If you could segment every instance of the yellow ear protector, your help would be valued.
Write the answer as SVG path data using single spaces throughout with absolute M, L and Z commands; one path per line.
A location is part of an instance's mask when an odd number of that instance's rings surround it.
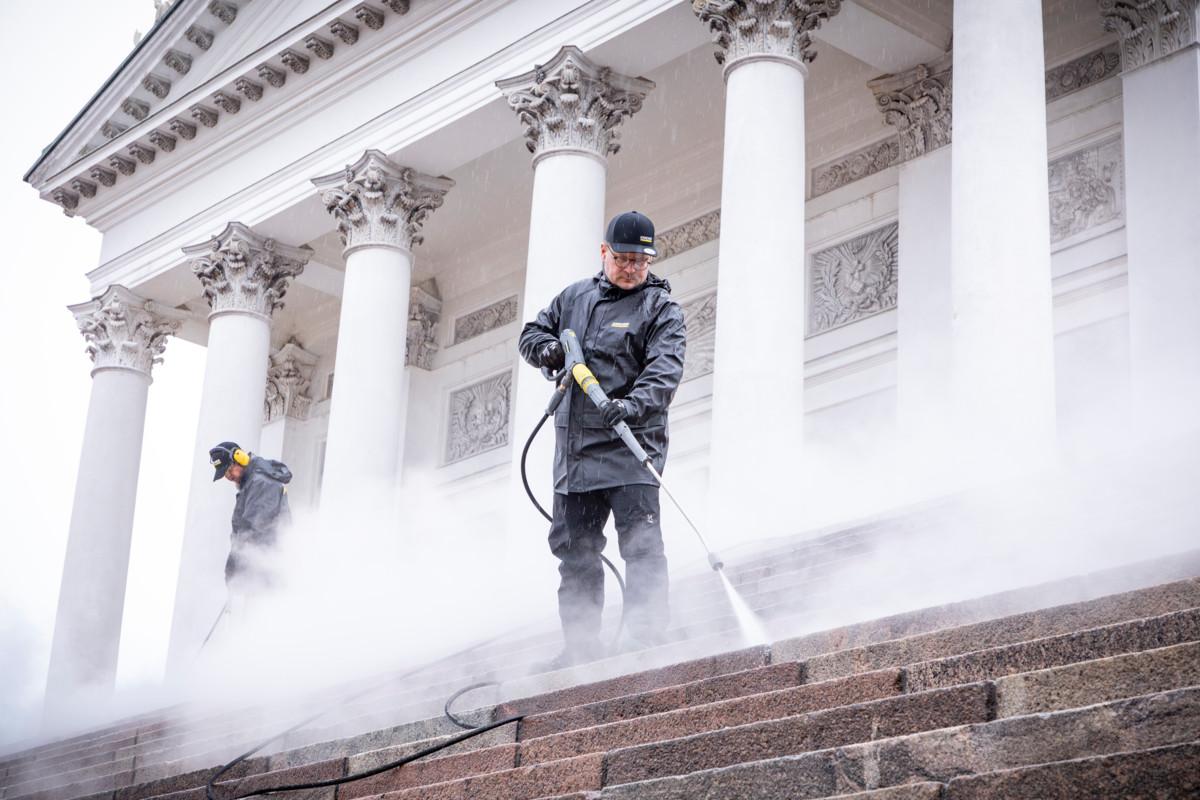
M 233 462 L 244 467 L 250 463 L 251 455 L 237 446 L 231 450 L 223 447 L 219 450 L 228 453 Z M 211 463 L 215 467 L 219 465 L 219 460 L 212 460 Z

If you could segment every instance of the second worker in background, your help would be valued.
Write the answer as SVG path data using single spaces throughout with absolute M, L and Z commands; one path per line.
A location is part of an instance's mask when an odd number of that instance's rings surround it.
M 656 252 L 653 225 L 647 217 L 633 210 L 612 218 L 600 247 L 602 271 L 567 287 L 522 330 L 518 347 L 523 358 L 532 365 L 556 371 L 564 367 L 564 354 L 557 337 L 567 328 L 577 333 L 587 364 L 611 400 L 601 410 L 576 389 L 555 413 L 554 502 L 549 546 L 560 562 L 559 612 L 565 639 L 565 651 L 549 666 L 562 667 L 606 656 L 599 637 L 604 596 L 604 576 L 600 555 L 607 541 L 603 531 L 610 512 L 614 517 L 626 581 L 624 628 L 618 649 L 629 650 L 663 643 L 669 618 L 667 565 L 660 526 L 659 489 L 655 480 L 618 438 L 611 427 L 624 419 L 662 475 L 668 448 L 668 409 L 683 375 L 686 333 L 682 308 L 671 298 L 669 282 L 648 271 Z

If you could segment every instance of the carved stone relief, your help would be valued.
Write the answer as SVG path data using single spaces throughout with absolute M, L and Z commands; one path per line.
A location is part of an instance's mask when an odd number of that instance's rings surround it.
M 815 197 L 846 185 L 899 163 L 900 159 L 900 147 L 898 139 L 894 137 L 861 148 L 837 160 L 816 166 L 813 170 L 811 196 Z
M 659 253 L 658 258 L 660 260 L 673 256 L 718 238 L 720 230 L 720 210 L 718 209 L 656 234 L 655 245 Z
M 930 64 L 921 64 L 903 73 L 885 76 L 868 82 L 868 87 L 875 95 L 877 105 L 888 124 L 897 129 L 902 160 L 913 159 L 950 143 L 952 122 L 952 80 L 951 53 Z
M 681 303 L 687 329 L 687 341 L 684 374 L 682 380 L 684 382 L 713 373 L 714 368 L 717 302 L 717 294 L 715 289 Z
M 202 283 L 205 297 L 213 312 L 238 311 L 270 317 L 274 310 L 282 307 L 289 281 L 301 272 L 312 253 L 311 248 L 289 246 L 259 235 L 241 223 L 231 221 L 220 235 L 205 242 L 183 248 L 184 254 L 190 257 L 192 271 Z
M 185 314 L 172 309 L 164 309 L 120 286 L 112 286 L 102 295 L 89 302 L 69 307 L 76 319 L 79 330 L 87 342 L 87 352 L 97 369 L 128 369 L 150 376 L 154 364 L 161 363 L 167 337 L 177 331 Z
M 264 423 L 286 416 L 299 420 L 307 419 L 313 402 L 310 393 L 312 374 L 318 360 L 318 356 L 305 350 L 296 339 L 292 338 L 281 348 L 270 356 L 264 405 Z
M 1122 67 L 1127 71 L 1164 57 L 1196 42 L 1200 27 L 1197 17 L 1200 0 L 1098 0 L 1105 29 L 1120 35 Z
M 1102 81 L 1120 73 L 1120 52 L 1118 44 L 1114 43 L 1046 71 L 1046 98 L 1049 102 Z
M 508 324 L 516 320 L 518 309 L 518 297 L 513 295 L 459 317 L 455 320 L 453 344 L 457 344 Z
M 409 250 L 423 241 L 420 231 L 427 216 L 443 204 L 445 194 L 455 183 L 449 178 L 431 176 L 394 163 L 378 150 L 368 150 L 355 163 L 336 173 L 313 179 L 327 210 L 336 218 L 340 237 L 347 250 L 360 246 L 391 246 Z
M 813 61 L 816 55 L 812 48 L 811 34 L 840 10 L 842 0 L 809 0 L 802 2 L 790 0 L 694 0 L 692 7 L 699 20 L 707 25 L 718 48 L 715 54 L 718 63 L 725 64 L 750 56 L 761 55 L 782 56 L 806 63 Z
M 410 289 L 406 349 L 406 364 L 426 370 L 432 369 L 432 360 L 438 350 L 437 333 L 442 307 L 442 302 L 435 279 L 431 279 Z
M 593 63 L 575 46 L 564 46 L 549 63 L 524 74 L 496 82 L 525 129 L 526 147 L 536 157 L 556 149 L 578 149 L 604 156 L 619 152 L 618 126 L 641 109 L 644 96 L 655 87 L 648 79 L 629 77 Z
M 1124 196 L 1122 139 L 1116 137 L 1053 160 L 1049 165 L 1049 197 L 1051 241 L 1057 242 L 1122 216 Z
M 898 223 L 894 222 L 815 253 L 812 257 L 808 333 L 812 335 L 896 307 L 898 285 Z
M 496 375 L 451 392 L 444 461 L 446 465 L 507 445 L 509 441 L 509 426 L 513 377 L 511 371 Z

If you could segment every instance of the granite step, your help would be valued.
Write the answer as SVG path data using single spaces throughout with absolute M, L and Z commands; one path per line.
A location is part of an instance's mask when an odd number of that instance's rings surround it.
M 1116 755 L 1195 742 L 1200 726 L 1200 687 L 1191 687 L 1068 710 L 1009 718 L 918 733 L 712 769 L 694 770 L 687 774 L 620 784 L 610 772 L 601 797 L 607 800 L 689 800 L 751 797 L 762 798 L 812 798 L 836 796 L 918 782 L 951 783 L 955 778 L 1066 761 Z
M 893 669 L 722 701 L 528 739 L 522 729 L 521 764 L 533 764 L 584 753 L 605 751 L 658 742 L 732 727 L 843 707 L 900 695 L 903 691 L 903 671 Z
M 881 651 L 907 672 L 912 688 L 928 688 L 1006 675 L 1078 661 L 1085 656 L 1110 655 L 1194 641 L 1200 602 L 1200 580 L 1187 579 L 1095 599 L 1095 580 L 1080 578 L 839 628 L 779 642 L 770 658 L 764 649 L 734 671 L 780 668 L 789 656 L 810 654 L 807 681 L 822 677 L 822 670 L 836 671 L 849 664 L 849 676 L 868 671 Z M 185 757 L 157 762 L 160 755 L 180 755 L 177 745 L 195 742 L 191 734 L 208 726 L 220 730 L 246 718 L 244 711 L 180 724 L 160 717 L 77 736 L 74 742 L 27 750 L 5 761 L 2 800 L 49 791 L 37 800 L 66 800 L 101 784 L 100 793 L 129 792 L 142 783 L 213 765 L 278 730 L 274 725 L 264 736 L 218 738 L 224 749 L 202 749 Z M 637 695 L 661 691 L 660 704 L 679 692 L 678 684 L 716 679 L 726 672 L 693 676 L 658 668 L 664 659 L 700 645 L 681 641 L 660 652 L 608 660 L 584 669 L 508 680 L 498 695 L 507 701 L 496 713 L 520 706 L 537 725 L 559 711 L 561 721 L 581 714 L 579 725 L 606 725 L 646 715 L 635 713 Z M 341 747 L 335 757 L 350 758 L 367 750 L 402 746 L 418 737 L 444 736 L 449 730 L 430 731 L 431 720 L 417 720 L 399 737 L 376 730 L 348 736 L 344 719 L 322 731 L 329 741 L 288 749 L 267 761 L 266 769 L 281 769 L 329 759 L 329 747 Z M 1136 588 L 1154 576 L 1188 574 L 1200 561 L 1194 552 L 1112 572 L 1099 582 Z M 401 697 L 446 689 L 445 675 L 432 676 L 428 685 L 400 690 Z M 627 677 L 606 677 L 580 685 L 585 676 L 625 672 L 642 657 L 648 668 Z M 1090 598 L 1032 612 L 1048 598 L 1071 599 Z M 127 786 L 123 760 L 131 755 L 139 759 Z M 1039 633 L 1042 640 L 1059 636 L 1056 652 L 1045 641 L 1026 642 Z M 1123 650 L 1111 647 L 1114 634 L 1128 637 Z M 485 658 L 471 658 L 472 667 L 495 669 Z M 1126 694 L 1138 688 L 1131 678 L 1116 691 Z M 996 652 L 981 654 L 963 647 L 983 645 Z M 1020 608 L 1020 612 L 998 620 L 995 614 Z M 752 696 L 759 693 L 750 687 L 734 696 Z M 646 710 L 654 715 L 671 709 L 651 706 Z M 1084 646 L 1080 634 L 1092 635 L 1094 643 Z M 614 713 L 616 718 L 586 717 L 598 713 Z M 400 708 L 405 715 L 428 705 Z M 1106 624 L 1126 627 L 1099 632 Z M 377 720 L 364 716 L 358 723 L 371 724 Z M 788 686 L 763 686 L 777 691 Z
M 528 716 L 521 723 L 522 738 L 530 739 L 570 730 L 615 722 L 770 691 L 791 688 L 804 682 L 802 663 L 786 662 L 706 678 L 673 686 L 601 700 Z
M 868 676 L 876 679 L 873 685 L 863 682 L 864 687 L 898 692 L 903 678 L 902 670 L 887 670 L 877 675 L 872 673 L 729 701 L 720 701 L 691 709 L 684 709 L 566 734 L 522 738 L 519 759 L 521 767 L 570 758 L 585 753 L 627 748 L 630 742 L 675 740 L 693 733 L 691 726 L 710 729 L 737 726 L 742 719 L 771 720 L 797 710 L 785 696 L 806 691 L 833 707 L 853 705 L 853 684 Z M 1007 677 L 996 683 L 996 707 L 1039 712 L 1069 696 L 1085 706 L 1098 695 L 1124 696 L 1121 679 L 1111 684 L 1110 679 L 1142 675 L 1171 689 L 1200 682 L 1200 644 L 1193 643 Z M 355 798 L 418 786 L 439 779 L 464 779 L 517 766 L 517 746 L 511 745 L 448 758 L 437 758 L 341 788 L 338 797 Z M 848 720 L 862 709 L 836 708 L 843 713 L 821 715 L 815 722 L 822 729 L 844 730 Z M 605 765 L 608 782 L 620 781 L 620 757 L 610 753 Z M 284 782 L 270 775 L 256 778 L 264 787 Z M 645 761 L 660 763 L 663 756 L 655 751 Z M 646 733 L 631 729 L 631 723 L 644 725 Z M 902 797 L 908 789 L 899 789 L 894 794 Z M 924 789 L 912 796 L 925 796 Z M 761 752 L 746 756 L 749 761 Z M 896 716 L 884 713 L 893 722 Z
M 525 766 L 626 746 L 631 742 L 678 738 L 693 732 L 691 725 L 706 729 L 736 725 L 745 720 L 769 720 L 799 710 L 795 703 L 823 700 L 826 707 L 853 703 L 855 689 L 899 692 L 904 676 L 902 670 L 894 669 L 754 695 L 729 701 L 725 700 L 566 733 L 521 737 L 519 764 Z M 996 683 L 996 708 L 1012 711 L 1043 711 L 1067 697 L 1085 704 L 1116 695 L 1136 693 L 1136 675 L 1170 688 L 1200 682 L 1200 643 L 1191 643 L 1005 677 Z M 518 745 L 509 743 L 431 759 L 339 788 L 339 797 L 354 798 L 397 791 L 439 781 L 465 779 L 518 766 Z M 261 772 L 238 784 L 238 788 L 262 787 L 362 771 L 419 749 L 412 747 L 377 751 L 348 763 L 343 759 L 298 768 Z M 768 670 L 762 668 L 682 685 L 693 686 Z M 119 795 L 117 800 L 140 800 L 155 793 L 143 793 Z M 839 720 L 826 718 L 823 725 L 837 727 Z M 788 666 L 798 676 L 800 665 L 794 664 Z
M 629 783 L 706 769 L 800 753 L 887 737 L 990 720 L 994 701 L 993 686 L 986 682 L 878 700 L 774 720 L 754 723 L 677 739 L 613 750 L 607 753 L 605 761 L 606 781 L 611 784 Z
M 1055 762 L 954 778 L 946 785 L 942 800 L 987 800 L 1000 797 L 1015 800 L 1076 800 L 1082 797 L 1107 797 L 1128 800 L 1157 800 L 1200 797 L 1200 740 L 1189 743 L 1131 752 Z
M 858 672 L 942 659 L 949 656 L 1078 632 L 1200 607 L 1200 581 L 1186 580 L 1160 586 L 958 626 L 903 634 L 881 641 L 843 648 L 836 645 L 836 638 L 826 636 L 824 642 L 814 643 L 808 636 L 772 644 L 772 652 L 778 660 L 807 660 L 810 679 L 828 679 Z
M 520 768 L 407 789 L 382 795 L 389 800 L 444 800 L 504 798 L 519 800 L 601 789 L 602 783 L 620 782 L 635 769 L 664 770 L 686 773 L 698 765 L 726 759 L 763 758 L 785 752 L 807 751 L 815 741 L 832 745 L 848 744 L 875 736 L 954 725 L 987 717 L 989 687 L 982 684 L 853 705 L 764 723 L 757 723 L 644 746 L 659 749 L 653 753 L 636 748 L 593 753 L 529 764 L 524 761 L 526 744 L 522 744 Z
M 798 660 L 826 653 L 861 648 L 893 640 L 954 630 L 969 640 L 973 632 L 968 626 L 1007 619 L 1015 626 L 1023 626 L 1029 630 L 1024 640 L 1137 618 L 1144 618 L 1200 605 L 1196 599 L 1200 594 L 1200 550 L 1181 554 L 1169 561 L 1157 560 L 1121 570 L 1113 570 L 1016 589 L 969 600 L 915 610 L 849 624 L 840 625 L 777 641 L 772 647 L 782 660 Z M 963 648 L 960 652 L 1012 642 L 1007 641 L 983 641 Z M 1089 619 L 1074 622 L 1059 615 L 1089 614 Z M 1097 591 L 1097 586 L 1113 586 L 1110 592 Z M 924 660 L 918 653 L 907 660 L 912 662 Z
M 1200 641 L 1086 661 L 1058 667 L 1012 675 L 996 679 L 997 695 L 996 716 L 1002 718 L 1065 710 L 1103 703 L 1144 694 L 1200 685 Z
M 912 690 L 942 687 L 1125 654 L 1200 640 L 1200 607 L 1144 619 L 1140 619 L 959 654 L 946 652 L 942 657 L 907 665 L 909 685 Z M 810 675 L 843 674 L 842 670 L 822 670 L 821 658 L 808 661 Z M 902 655 L 910 648 L 902 640 L 895 649 Z M 873 660 L 885 662 L 898 659 L 881 657 Z
M 532 798 L 561 795 L 599 789 L 602 783 L 604 754 L 596 753 L 555 761 L 411 788 L 382 795 L 388 800 L 525 800 Z

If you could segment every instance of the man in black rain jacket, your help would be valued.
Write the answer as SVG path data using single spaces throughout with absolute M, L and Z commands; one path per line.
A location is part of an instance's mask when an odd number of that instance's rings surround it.
M 596 408 L 583 392 L 573 389 L 555 413 L 554 506 L 548 545 L 560 562 L 559 612 L 567 648 L 550 666 L 564 666 L 604 656 L 599 636 L 605 579 L 600 556 L 606 542 L 603 530 L 611 510 L 626 571 L 624 650 L 663 642 L 668 618 L 668 577 L 660 524 L 659 491 L 655 479 L 617 437 L 611 426 L 625 420 L 661 475 L 668 450 L 668 409 L 683 374 L 686 333 L 682 308 L 671 298 L 669 282 L 648 272 L 655 251 L 653 223 L 639 212 L 627 212 L 612 219 L 601 247 L 603 269 L 599 274 L 566 287 L 521 333 L 519 347 L 522 357 L 532 365 L 557 372 L 565 363 L 558 337 L 568 328 L 578 335 L 586 362 L 611 400 L 603 409 Z
M 225 567 L 226 586 L 233 592 L 244 594 L 270 584 L 269 574 L 264 565 L 264 558 L 275 545 L 280 528 L 291 523 L 286 484 L 293 478 L 289 468 L 281 462 L 248 453 L 233 442 L 222 442 L 210 451 L 210 462 L 215 467 L 214 481 L 224 478 L 236 484 L 238 488 L 232 519 L 231 546 Z

